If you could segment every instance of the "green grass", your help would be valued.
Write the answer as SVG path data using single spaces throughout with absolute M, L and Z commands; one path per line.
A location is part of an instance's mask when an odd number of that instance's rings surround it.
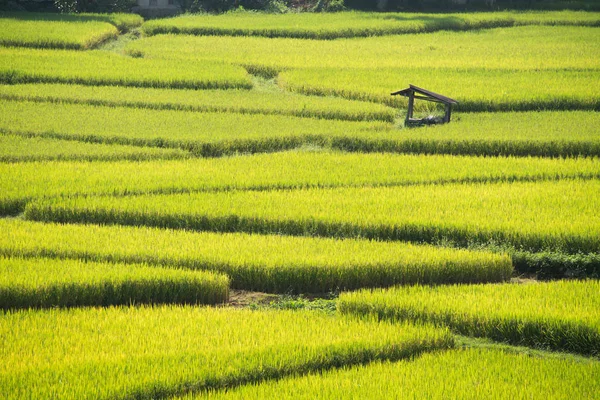
M 431 32 L 441 30 L 469 30 L 494 27 L 505 27 L 523 25 L 575 25 L 596 26 L 600 25 L 600 13 L 561 11 L 559 12 L 512 12 L 444 14 L 386 13 L 347 12 L 330 14 L 294 13 L 279 15 L 255 13 L 229 13 L 222 15 L 187 15 L 166 19 L 152 20 L 145 23 L 142 28 L 145 35 L 153 35 L 163 33 L 179 33 L 201 35 L 231 35 L 302 38 L 307 39 L 327 39 Z
M 30 83 L 34 82 L 57 83 L 68 83 L 90 85 L 108 85 L 194 89 L 243 88 L 250 89 L 252 85 L 248 74 L 242 67 L 216 62 L 199 62 L 186 65 L 184 69 L 179 61 L 171 60 L 132 58 L 104 51 L 44 50 L 34 49 L 0 48 L 0 83 Z
M 346 289 L 388 286 L 396 284 L 477 282 L 495 282 L 508 280 L 513 272 L 509 257 L 482 251 L 474 251 L 362 240 L 342 240 L 265 235 L 198 233 L 181 230 L 170 230 L 113 226 L 44 224 L 19 220 L 0 220 L 0 226 L 5 234 L 0 237 L 0 254 L 16 256 L 66 258 L 81 258 L 93 261 L 106 261 L 132 263 L 142 262 L 155 265 L 214 271 L 228 274 L 233 288 L 278 293 L 324 293 Z
M 143 88 L 125 88 L 113 86 L 93 86 L 50 84 L 17 84 L 15 85 L 0 85 L 0 98 L 7 100 L 25 100 L 45 102 L 98 105 L 111 106 L 122 106 L 136 108 L 163 109 L 210 112 L 234 112 L 252 114 L 267 114 L 349 120 L 378 120 L 393 122 L 398 111 L 386 106 L 372 103 L 346 100 L 334 97 L 324 97 L 306 96 L 281 91 L 251 90 L 178 90 Z
M 600 372 L 600 362 L 578 362 L 570 360 L 541 358 L 495 350 L 466 349 L 462 350 L 427 353 L 415 359 L 396 362 L 375 362 L 367 365 L 286 378 L 279 381 L 259 383 L 240 387 L 229 391 L 212 391 L 208 393 L 181 397 L 185 399 L 331 399 L 339 398 L 370 399 L 397 398 L 410 399 L 530 399 L 544 400 L 549 398 L 567 400 L 575 398 L 595 398 L 600 392 L 600 386 L 596 377 Z
M 292 69 L 325 68 L 329 70 L 362 69 L 392 71 L 400 78 L 410 69 L 425 69 L 428 73 L 470 69 L 518 71 L 561 70 L 597 70 L 600 66 L 600 32 L 597 28 L 579 27 L 551 27 L 530 26 L 510 29 L 495 29 L 471 32 L 450 32 L 446 31 L 427 34 L 319 41 L 279 38 L 174 35 L 159 35 L 130 42 L 125 50 L 131 53 L 154 58 L 180 59 L 188 61 L 197 60 L 224 61 L 244 66 L 262 75 L 272 75 L 276 72 Z M 162 23 L 167 20 L 150 21 L 150 23 Z M 396 84 L 403 84 L 404 79 L 399 79 Z M 389 88 L 384 93 L 388 94 L 393 88 Z
M 57 260 L 41 258 L 29 259 L 0 257 L 0 309 L 65 307 L 171 303 L 176 304 L 215 304 L 228 301 L 229 279 L 224 275 L 209 272 L 159 268 L 133 264 L 115 264 L 91 262 L 85 262 L 78 260 Z
M 425 321 L 448 327 L 463 335 L 486 337 L 503 342 L 549 349 L 566 351 L 595 356 L 600 355 L 600 282 L 596 280 L 582 281 L 561 281 L 546 283 L 492 285 L 463 285 L 430 287 L 418 286 L 385 290 L 362 291 L 342 294 L 338 301 L 338 310 L 343 313 L 356 314 L 375 314 L 381 318 L 396 320 Z
M 27 205 L 25 215 L 28 219 L 59 222 L 81 222 L 152 226 L 228 232 L 235 231 L 364 238 L 452 244 L 462 246 L 477 244 L 504 245 L 527 251 L 560 251 L 572 253 L 600 253 L 600 219 L 597 211 L 600 206 L 600 180 L 565 180 L 561 181 L 479 184 L 422 185 L 402 187 L 312 189 L 299 190 L 214 192 L 116 197 L 61 198 L 35 201 Z
M 546 180 L 569 178 L 600 178 L 600 160 L 595 158 L 551 159 L 538 158 L 438 156 L 400 155 L 375 153 L 367 154 L 293 151 L 291 152 L 205 159 L 135 162 L 36 162 L 24 164 L 0 164 L 0 210 L 3 215 L 21 213 L 27 201 L 47 197 L 98 194 L 112 194 L 116 195 L 247 189 L 257 190 L 274 189 L 379 186 L 405 186 L 424 183 L 479 182 Z
M 600 110 L 600 99 L 593 83 L 600 79 L 600 70 L 557 70 L 523 71 L 472 69 L 413 69 L 409 68 L 365 69 L 313 68 L 287 71 L 280 74 L 278 78 L 279 84 L 286 89 L 295 92 L 314 95 L 339 96 L 344 98 L 377 102 L 394 106 L 405 106 L 407 99 L 389 95 L 393 91 L 403 89 L 412 84 L 447 96 L 459 101 L 458 111 L 487 111 L 572 110 Z M 425 103 L 417 101 L 420 107 Z
M 0 135 L 0 162 L 22 162 L 60 160 L 94 161 L 173 159 L 189 158 L 190 154 L 184 151 L 176 149 L 164 149 L 117 145 L 96 144 L 37 137 L 29 138 L 12 135 Z
M 242 310 L 187 307 L 139 307 L 36 312 L 26 311 L 10 313 L 0 316 L 0 333 L 3 339 L 0 348 L 3 360 L 0 370 L 0 384 L 7 400 L 26 397 L 63 399 L 84 398 L 105 399 L 126 398 L 149 399 L 240 384 L 347 365 L 356 365 L 375 360 L 395 360 L 409 358 L 430 350 L 452 347 L 455 340 L 447 331 L 424 326 L 401 325 L 348 318 L 338 318 L 306 312 L 283 311 L 257 312 Z

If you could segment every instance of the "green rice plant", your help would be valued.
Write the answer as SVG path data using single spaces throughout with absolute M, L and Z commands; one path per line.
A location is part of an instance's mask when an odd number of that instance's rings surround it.
M 285 71 L 279 75 L 278 82 L 285 89 L 300 93 L 315 95 L 339 96 L 344 98 L 378 102 L 403 107 L 407 99 L 389 95 L 392 91 L 402 89 L 412 84 L 440 93 L 459 101 L 458 110 L 463 111 L 516 111 L 539 110 L 600 110 L 600 99 L 593 83 L 600 79 L 600 70 L 556 70 L 522 71 L 475 69 L 448 69 L 408 68 L 404 69 L 313 68 Z
M 8 312 L 0 317 L 0 354 L 4 355 L 0 368 L 0 386 L 5 399 L 17 399 L 25 397 L 64 399 L 137 399 L 166 398 L 173 395 L 277 378 L 292 374 L 366 363 L 375 360 L 396 360 L 410 358 L 427 351 L 452 347 L 455 341 L 449 331 L 426 326 L 398 325 L 385 322 L 332 316 L 300 311 L 258 311 L 169 306 L 163 307 L 96 308 L 84 309 Z
M 7 46 L 13 46 L 43 48 L 54 48 L 83 50 L 92 48 L 107 40 L 116 38 L 119 32 L 117 28 L 109 23 L 93 21 L 79 22 L 23 20 L 11 18 L 5 18 L 0 13 L 0 45 Z
M 400 186 L 429 183 L 520 181 L 531 181 L 573 178 L 600 178 L 600 158 L 549 159 L 545 158 L 483 157 L 403 155 L 379 153 L 361 154 L 351 153 L 291 151 L 282 153 L 247 155 L 219 158 L 166 161 L 89 163 L 85 162 L 35 162 L 23 164 L 0 164 L 0 211 L 3 215 L 21 213 L 29 200 L 59 196 L 106 194 L 116 195 L 228 190 L 233 189 L 255 190 L 321 187 Z
M 11 19 L 19 21 L 55 22 L 67 22 L 75 24 L 80 24 L 90 22 L 103 22 L 111 24 L 118 28 L 120 32 L 125 32 L 131 29 L 141 26 L 144 21 L 141 15 L 129 13 L 112 13 L 108 14 L 86 13 L 73 13 L 69 14 L 59 13 L 17 12 L 11 12 L 1 11 L 0 18 L 5 19 Z
M 164 159 L 179 159 L 191 157 L 189 153 L 176 149 L 167 149 L 136 147 L 132 146 L 96 144 L 37 137 L 29 138 L 11 135 L 0 135 L 0 162 L 14 162 L 54 160 L 102 161 L 115 160 L 141 160 Z
M 351 188 L 257 191 L 235 191 L 113 197 L 59 198 L 33 201 L 26 206 L 25 215 L 27 219 L 45 221 L 137 225 L 229 232 L 277 233 L 342 237 L 356 237 L 384 240 L 401 240 L 469 246 L 473 244 L 501 244 L 527 251 L 560 251 L 573 253 L 600 253 L 600 180 L 565 180 L 559 181 L 480 184 L 419 185 L 407 187 Z
M 584 362 L 565 359 L 533 357 L 529 355 L 488 349 L 463 349 L 459 350 L 426 353 L 413 360 L 404 360 L 396 362 L 376 362 L 366 365 L 346 368 L 301 376 L 288 377 L 281 380 L 252 384 L 225 391 L 211 391 L 207 393 L 184 396 L 180 399 L 311 399 L 337 399 L 341 398 L 364 399 L 381 399 L 388 398 L 445 400 L 450 399 L 529 399 L 544 400 L 549 398 L 567 400 L 575 398 L 595 398 L 600 392 L 600 385 L 596 378 L 600 372 L 600 363 L 594 361 Z
M 236 12 L 219 15 L 185 15 L 172 18 L 147 21 L 142 27 L 144 34 L 149 35 L 168 33 L 202 35 L 217 35 L 285 37 L 308 39 L 329 39 L 429 32 L 441 30 L 466 30 L 524 25 L 573 25 L 596 26 L 600 25 L 600 13 L 561 11 L 559 12 L 507 12 L 460 14 L 371 13 L 359 12 L 347 12 L 328 14 L 287 13 L 279 15 Z
M 259 291 L 285 293 L 325 293 L 338 290 L 420 283 L 496 282 L 510 279 L 513 266 L 507 256 L 483 251 L 473 251 L 396 243 L 390 243 L 360 240 L 341 240 L 263 235 L 202 233 L 185 231 L 113 226 L 44 224 L 26 221 L 0 219 L 3 234 L 0 238 L 0 253 L 9 256 L 72 258 L 100 261 L 139 263 L 213 271 L 229 275 L 233 288 Z
M 595 356 L 600 355 L 600 282 L 596 280 L 582 281 L 558 281 L 546 283 L 490 285 L 460 285 L 429 287 L 423 286 L 345 293 L 340 296 L 337 309 L 344 314 L 375 314 L 381 318 L 396 320 L 425 321 L 444 326 L 465 335 L 491 338 L 497 341 L 556 350 L 561 350 Z
M 164 109 L 209 112 L 234 112 L 252 114 L 261 114 L 288 115 L 329 119 L 356 120 L 380 120 L 393 123 L 397 111 L 387 106 L 373 103 L 347 100 L 334 97 L 324 97 L 306 96 L 282 91 L 238 90 L 176 90 L 145 88 L 125 88 L 113 86 L 94 86 L 51 84 L 17 84 L 15 85 L 0 85 L 0 98 L 7 100 L 24 100 L 46 102 L 99 105 L 139 108 Z
M 218 62 L 200 62 L 189 64 L 183 69 L 180 62 L 172 60 L 133 58 L 103 51 L 44 50 L 34 49 L 0 48 L 0 83 L 24 83 L 35 82 L 58 83 L 72 83 L 90 85 L 110 85 L 202 89 L 229 88 L 251 88 L 252 84 L 246 71 L 240 67 Z
M 330 136 L 353 135 L 375 134 L 392 130 L 391 125 L 380 121 L 362 122 L 329 120 L 273 115 L 258 115 L 235 113 L 203 113 L 169 110 L 154 110 L 67 104 L 16 102 L 0 102 L 0 131 L 28 136 L 39 136 L 102 143 L 110 143 L 145 146 L 180 148 L 201 156 L 216 156 L 238 152 L 262 152 L 283 150 L 297 147 L 308 142 L 325 143 Z
M 0 257 L 0 309 L 36 308 L 116 305 L 173 303 L 182 304 L 215 304 L 224 302 L 228 300 L 229 279 L 224 275 L 211 272 L 161 268 L 132 264 L 117 264 L 38 258 L 29 259 Z
M 415 153 L 440 153 L 480 155 L 595 156 L 600 155 L 599 133 L 596 127 L 600 118 L 596 112 L 551 113 L 477 114 L 460 116 L 461 122 L 424 130 L 396 129 L 390 124 L 379 121 L 343 121 L 275 115 L 259 115 L 235 113 L 200 113 L 187 111 L 138 109 L 71 104 L 7 101 L 0 103 L 0 132 L 30 136 L 36 136 L 101 143 L 178 148 L 203 156 L 219 156 L 236 153 L 272 152 L 296 148 L 302 145 L 309 144 L 349 151 Z M 454 132 L 447 138 L 438 134 L 445 131 Z M 473 133 L 465 134 L 466 129 Z
M 278 72 L 293 69 L 324 68 L 342 73 L 347 69 L 373 70 L 375 75 L 380 69 L 389 74 L 388 70 L 395 71 L 397 79 L 392 87 L 385 90 L 382 95 L 387 95 L 398 85 L 418 82 L 405 82 L 407 73 L 414 69 L 425 69 L 428 73 L 470 69 L 491 70 L 527 71 L 552 70 L 554 74 L 561 70 L 597 70 L 600 66 L 600 31 L 596 28 L 580 27 L 529 26 L 509 29 L 496 29 L 472 32 L 455 32 L 445 31 L 428 34 L 416 35 L 374 37 L 328 41 L 315 41 L 281 38 L 172 35 L 161 35 L 130 42 L 126 49 L 129 53 L 155 58 L 222 61 L 246 66 L 250 71 L 265 75 L 273 75 Z M 152 24 L 159 24 L 169 20 L 164 19 L 148 22 Z M 375 88 L 380 87 L 374 77 Z M 195 18 L 186 16 L 179 18 Z
M 585 156 L 600 156 L 600 131 L 596 128 L 600 122 L 600 116 L 598 112 L 565 111 L 561 112 L 548 112 L 471 113 L 455 114 L 452 123 L 397 131 L 393 137 L 379 136 L 370 140 L 357 137 L 340 138 L 332 145 L 342 150 L 353 151 L 382 151 L 433 154 L 452 154 L 496 156 L 501 155 L 556 157 Z

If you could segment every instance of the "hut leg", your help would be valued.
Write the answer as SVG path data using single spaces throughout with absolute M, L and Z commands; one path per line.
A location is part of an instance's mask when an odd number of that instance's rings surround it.
M 414 100 L 414 92 L 411 92 L 409 96 L 407 113 L 406 117 L 405 124 L 408 124 L 410 120 L 411 120 L 413 116 Z
M 446 123 L 450 122 L 451 114 L 451 106 L 450 104 L 446 104 L 445 109 L 445 113 L 444 122 Z

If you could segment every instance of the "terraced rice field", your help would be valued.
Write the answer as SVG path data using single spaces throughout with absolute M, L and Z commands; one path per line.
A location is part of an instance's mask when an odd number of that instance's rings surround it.
M 449 327 L 466 335 L 485 336 L 504 342 L 559 349 L 594 355 L 600 354 L 600 320 L 598 294 L 600 283 L 596 280 L 584 281 L 568 281 L 534 284 L 510 285 L 483 285 L 426 287 L 422 286 L 403 287 L 382 291 L 346 293 L 340 297 L 339 308 L 342 313 L 372 313 L 387 319 L 428 321 Z
M 243 12 L 189 15 L 146 21 L 132 14 L 72 14 L 0 13 L 0 338 L 0 398 L 115 399 L 286 398 L 520 398 L 549 399 L 598 398 L 600 365 L 600 116 L 600 12 L 514 12 L 446 14 L 372 13 L 359 12 L 266 14 Z M 405 128 L 406 101 L 389 95 L 411 83 L 459 100 L 450 124 Z M 417 101 L 417 117 L 438 115 L 441 107 Z

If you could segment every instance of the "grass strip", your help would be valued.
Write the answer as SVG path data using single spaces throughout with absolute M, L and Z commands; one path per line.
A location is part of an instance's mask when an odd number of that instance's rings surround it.
M 474 244 L 514 246 L 517 250 L 534 251 L 561 251 L 572 254 L 600 252 L 600 219 L 597 212 L 600 206 L 600 181 L 565 180 L 561 181 L 479 184 L 420 185 L 404 187 L 312 189 L 262 192 L 250 191 L 214 192 L 118 197 L 95 197 L 40 200 L 27 204 L 25 214 L 28 219 L 45 221 L 137 225 L 229 232 L 276 233 L 341 237 L 357 237 L 382 240 L 398 240 L 449 244 L 466 247 Z
M 0 164 L 0 209 L 3 214 L 17 214 L 23 211 L 27 201 L 46 197 L 99 194 L 117 195 L 246 189 L 257 190 L 319 187 L 400 186 L 429 183 L 520 181 L 530 181 L 572 178 L 600 178 L 600 160 L 595 158 L 577 158 L 573 159 L 473 157 L 436 155 L 428 156 L 373 153 L 369 154 L 293 151 L 282 153 L 249 155 L 219 158 L 165 161 L 127 162 L 35 162 L 24 164 Z
M 0 309 L 96 306 L 104 306 L 138 304 L 217 304 L 228 300 L 229 280 L 225 275 L 209 272 L 159 268 L 136 264 L 116 264 L 40 258 L 29 259 L 0 257 Z
M 600 391 L 600 386 L 595 378 L 600 371 L 600 363 L 535 357 L 524 354 L 511 354 L 503 351 L 482 349 L 462 349 L 460 350 L 426 353 L 413 360 L 404 360 L 397 362 L 375 362 L 368 365 L 344 368 L 323 373 L 312 373 L 305 376 L 288 377 L 279 381 L 255 383 L 226 391 L 212 391 L 202 394 L 183 396 L 179 399 L 263 399 L 267 398 L 288 399 L 320 399 L 343 398 L 377 399 L 388 398 L 467 399 L 532 399 L 543 400 L 549 398 L 567 400 L 573 398 L 594 398 Z
M 91 261 L 104 261 L 147 264 L 213 271 L 228 274 L 233 288 L 278 293 L 324 293 L 347 289 L 421 283 L 493 282 L 509 280 L 513 266 L 507 256 L 483 251 L 473 251 L 361 240 L 342 240 L 290 237 L 274 235 L 223 234 L 115 226 L 45 224 L 18 220 L 0 220 L 0 226 L 5 233 L 0 239 L 0 254 L 16 256 L 66 258 L 81 258 Z
M 539 12 L 527 12 L 449 13 L 430 14 L 416 13 L 385 13 L 349 12 L 314 14 L 297 13 L 275 14 L 259 14 L 251 12 L 238 12 L 219 15 L 187 15 L 170 18 L 147 21 L 142 28 L 145 35 L 152 35 L 168 33 L 202 35 L 218 35 L 284 37 L 307 39 L 330 39 L 431 32 L 442 30 L 473 30 L 485 28 L 525 25 L 571 25 L 600 26 L 600 13 L 567 11 Z
M 168 60 L 133 58 L 103 51 L 44 50 L 34 49 L 0 48 L 0 83 L 67 83 L 89 85 L 107 85 L 198 89 L 248 89 L 252 87 L 248 74 L 242 67 L 216 62 L 203 62 L 193 63 L 181 69 L 181 62 Z
M 280 311 L 255 312 L 244 310 L 169 306 L 125 308 L 56 310 L 38 312 L 24 311 L 8 313 L 0 317 L 0 332 L 3 338 L 0 350 L 4 361 L 0 369 L 0 383 L 7 400 L 30 395 L 40 398 L 150 399 L 231 386 L 342 366 L 362 364 L 375 360 L 394 360 L 410 358 L 427 351 L 452 347 L 455 341 L 447 330 L 423 326 L 402 325 L 351 318 L 334 317 L 308 312 Z
M 190 158 L 190 153 L 177 149 L 166 149 L 118 145 L 109 145 L 36 137 L 30 138 L 12 135 L 0 135 L 0 162 L 25 162 L 59 160 L 94 161 L 134 160 L 138 161 L 158 159 L 175 159 Z
M 350 314 L 374 314 L 384 319 L 429 322 L 449 328 L 464 335 L 490 338 L 494 340 L 519 345 L 523 345 L 595 356 L 600 355 L 600 320 L 598 312 L 600 305 L 600 283 L 596 280 L 582 281 L 559 281 L 546 283 L 490 285 L 460 285 L 429 287 L 423 286 L 345 293 L 340 296 L 337 307 L 340 312 Z
M 46 84 L 18 84 L 14 85 L 0 85 L 0 98 L 8 100 L 22 100 L 61 103 L 83 104 L 122 107 L 211 112 L 232 112 L 252 114 L 287 115 L 330 119 L 353 120 L 379 120 L 389 122 L 394 122 L 397 111 L 384 105 L 372 103 L 347 100 L 334 97 L 323 97 L 307 96 L 278 91 L 242 90 L 177 90 L 142 88 L 125 88 L 113 86 L 97 86 Z

